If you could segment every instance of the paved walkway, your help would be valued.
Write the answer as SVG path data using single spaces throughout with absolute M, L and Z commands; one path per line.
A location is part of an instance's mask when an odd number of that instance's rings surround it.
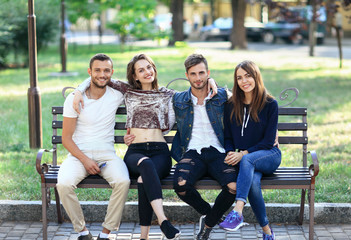
M 42 222 L 15 222 L 5 221 L 0 223 L 0 240 L 37 240 L 42 239 Z M 315 240 L 344 240 L 351 239 L 351 224 L 343 224 L 339 225 L 325 224 L 321 225 L 317 224 L 315 227 Z M 237 240 L 241 239 L 250 240 L 262 239 L 262 235 L 260 232 L 260 227 L 256 224 L 252 224 L 246 226 L 236 232 L 227 232 L 217 227 L 215 227 L 211 235 L 211 240 L 222 240 L 224 239 Z M 302 226 L 291 224 L 273 224 L 272 226 L 278 240 L 299 240 L 308 239 L 308 225 L 306 224 Z M 48 231 L 49 239 L 54 240 L 73 240 L 77 239 L 77 235 L 74 231 L 70 223 L 59 224 L 52 222 L 49 223 Z M 118 233 L 114 232 L 110 235 L 110 240 L 135 240 L 139 239 L 140 229 L 138 224 L 130 222 L 128 223 L 122 223 L 122 224 Z M 198 228 L 198 224 L 182 224 L 176 226 L 180 228 L 182 234 L 180 238 L 182 240 L 192 240 L 196 235 Z M 152 226 L 149 240 L 162 240 L 164 239 L 158 226 Z M 101 223 L 96 222 L 87 224 L 95 239 L 97 235 L 101 230 Z

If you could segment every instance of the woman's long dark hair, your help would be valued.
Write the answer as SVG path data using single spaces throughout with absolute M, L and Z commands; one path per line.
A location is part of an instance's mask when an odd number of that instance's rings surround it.
M 128 82 L 133 89 L 142 89 L 142 86 L 140 82 L 135 80 L 135 63 L 139 61 L 140 60 L 145 60 L 149 62 L 153 68 L 155 73 L 154 80 L 152 83 L 152 89 L 154 90 L 158 90 L 159 86 L 158 88 L 157 72 L 156 67 L 152 59 L 144 54 L 137 54 L 131 59 L 127 66 L 127 78 Z
M 252 76 L 255 82 L 255 88 L 253 89 L 252 100 L 250 104 L 250 116 L 255 122 L 259 122 L 259 118 L 258 116 L 259 112 L 263 109 L 266 103 L 270 99 L 274 99 L 274 97 L 268 93 L 264 85 L 263 81 L 262 76 L 258 67 L 254 62 L 247 60 L 237 65 L 234 72 L 234 85 L 232 90 L 233 96 L 228 100 L 233 103 L 233 107 L 230 118 L 232 122 L 234 114 L 235 118 L 238 124 L 242 124 L 243 120 L 245 95 L 238 85 L 237 74 L 238 69 L 242 69 Z

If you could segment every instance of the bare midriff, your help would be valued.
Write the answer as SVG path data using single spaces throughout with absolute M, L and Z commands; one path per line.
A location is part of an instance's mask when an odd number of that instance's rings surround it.
M 133 142 L 131 143 L 135 143 L 154 142 L 166 142 L 160 129 L 151 129 L 135 128 L 131 128 L 130 131 L 131 134 L 135 135 L 135 138 Z

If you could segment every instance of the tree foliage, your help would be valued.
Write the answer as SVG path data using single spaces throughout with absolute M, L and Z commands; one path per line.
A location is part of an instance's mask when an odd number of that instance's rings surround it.
M 26 0 L 3 0 L 0 9 L 0 65 L 5 66 L 8 60 L 7 59 L 8 54 L 12 51 L 15 57 L 15 61 L 25 65 L 29 64 L 28 63 L 28 9 Z M 56 35 L 58 29 L 59 15 L 58 0 L 36 0 L 35 3 L 36 26 L 37 40 L 37 50 L 39 51 L 51 41 Z M 23 56 L 22 60 L 18 59 Z
M 87 20 L 89 20 L 96 14 L 101 14 L 101 12 L 109 8 L 115 8 L 116 6 L 120 1 L 118 0 L 70 0 L 66 1 L 66 8 L 69 21 L 74 24 L 81 17 Z
M 118 6 L 117 5 L 118 12 L 114 21 L 106 26 L 115 31 L 120 37 L 121 43 L 124 44 L 128 36 L 133 36 L 137 38 L 146 38 L 153 37 L 157 35 L 157 31 L 152 23 L 152 19 L 155 13 L 155 8 L 158 1 L 152 0 L 136 0 L 132 1 L 128 0 L 120 0 Z

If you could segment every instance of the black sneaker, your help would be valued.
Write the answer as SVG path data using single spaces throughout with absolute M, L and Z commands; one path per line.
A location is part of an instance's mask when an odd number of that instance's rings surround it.
M 199 240 L 208 240 L 210 236 L 210 234 L 212 230 L 212 228 L 206 227 L 204 226 L 200 233 L 198 234 L 196 239 Z
M 97 238 L 97 240 L 111 240 L 108 238 L 101 238 L 100 235 L 100 233 Z
M 78 240 L 92 240 L 93 238 L 90 232 L 89 233 L 88 235 L 80 236 L 76 239 Z
M 197 233 L 197 234 L 201 234 L 199 233 L 202 232 L 205 226 L 205 219 L 206 215 L 202 215 L 199 220 L 199 229 Z
M 162 232 L 168 240 L 169 239 L 175 239 L 180 236 L 180 231 L 173 226 L 168 220 L 164 220 L 161 225 L 160 227 Z

